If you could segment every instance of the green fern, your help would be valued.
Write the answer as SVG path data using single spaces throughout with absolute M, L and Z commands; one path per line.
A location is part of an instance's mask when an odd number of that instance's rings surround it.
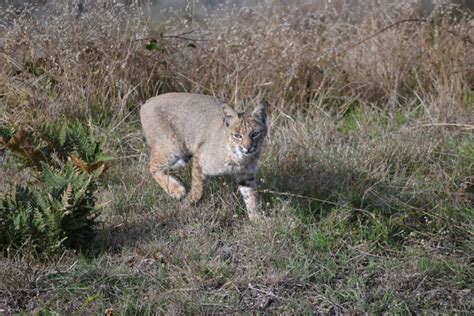
M 49 255 L 54 253 L 63 246 L 79 248 L 87 245 L 87 241 L 91 240 L 94 234 L 95 219 L 99 214 L 95 207 L 96 177 L 87 174 L 75 168 L 72 162 L 68 162 L 62 170 L 54 168 L 44 164 L 44 173 L 36 184 L 27 186 L 18 186 L 6 196 L 3 197 L 0 207 L 0 247 L 6 248 L 8 246 L 17 248 L 25 244 L 29 244 L 36 254 L 45 254 Z
M 55 254 L 64 247 L 81 248 L 87 245 L 94 235 L 95 220 L 99 213 L 95 206 L 95 195 L 98 188 L 98 179 L 106 168 L 106 163 L 110 158 L 103 153 L 100 143 L 85 126 L 77 122 L 72 124 L 45 124 L 35 131 L 15 128 L 5 128 L 0 131 L 0 143 L 22 162 L 24 167 L 33 166 L 35 181 L 26 185 L 18 185 L 9 192 L 0 197 L 0 249 L 18 249 L 27 246 L 36 257 L 43 258 Z
M 45 162 L 50 165 L 61 166 L 71 158 L 74 164 L 86 172 L 91 172 L 99 168 L 111 159 L 101 151 L 101 143 L 93 134 L 89 129 L 79 122 L 65 123 L 45 123 L 35 130 L 27 129 L 13 126 L 0 128 L 0 145 L 8 149 L 17 157 L 22 161 L 25 166 L 32 167 L 41 171 L 42 167 L 41 163 Z

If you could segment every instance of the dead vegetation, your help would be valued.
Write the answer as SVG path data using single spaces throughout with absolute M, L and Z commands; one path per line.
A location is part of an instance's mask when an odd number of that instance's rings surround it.
M 453 9 L 424 18 L 411 3 L 335 11 L 307 3 L 286 5 L 276 1 L 273 5 L 234 9 L 221 8 L 191 19 L 176 12 L 169 21 L 148 22 L 137 7 L 89 7 L 80 16 L 70 3 L 46 23 L 25 13 L 10 27 L 0 27 L 0 107 L 2 125 L 36 128 L 42 122 L 79 120 L 104 139 L 105 150 L 114 157 L 112 167 L 107 171 L 97 203 L 101 208 L 97 238 L 89 250 L 81 254 L 70 250 L 44 264 L 29 260 L 21 248 L 0 260 L 0 309 L 2 313 L 45 311 L 55 312 L 104 313 L 107 308 L 118 314 L 271 312 L 275 313 L 472 313 L 472 190 L 469 180 L 474 173 L 473 125 L 474 86 L 472 15 Z M 227 179 L 213 179 L 200 206 L 187 209 L 165 197 L 145 170 L 146 154 L 138 120 L 138 108 L 149 96 L 168 91 L 189 91 L 215 95 L 241 108 L 263 95 L 272 102 L 272 124 L 260 175 L 267 220 L 261 224 L 248 223 L 234 184 Z M 29 177 L 17 175 L 16 163 L 8 150 L 1 153 L 1 191 Z M 188 172 L 179 175 L 189 181 Z

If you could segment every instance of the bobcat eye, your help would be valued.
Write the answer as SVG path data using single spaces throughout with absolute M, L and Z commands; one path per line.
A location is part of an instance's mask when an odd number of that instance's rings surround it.
M 240 134 L 236 133 L 232 135 L 235 139 L 242 139 L 242 135 Z
M 257 138 L 259 135 L 260 137 L 261 131 L 257 131 L 259 132 L 254 132 L 250 134 L 250 137 L 253 138 Z

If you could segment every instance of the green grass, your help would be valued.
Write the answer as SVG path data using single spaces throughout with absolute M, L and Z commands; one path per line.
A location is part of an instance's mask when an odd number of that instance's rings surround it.
M 203 29 L 189 35 L 206 38 L 190 46 L 187 40 L 160 37 L 133 13 L 115 9 L 118 18 L 102 7 L 79 20 L 58 16 L 62 28 L 37 26 L 25 16 L 18 20 L 19 25 L 31 27 L 32 33 L 10 33 L 0 28 L 7 44 L 0 47 L 0 58 L 8 57 L 0 71 L 0 106 L 2 127 L 12 124 L 33 130 L 46 121 L 78 121 L 102 141 L 104 152 L 111 157 L 111 166 L 98 181 L 96 237 L 81 251 L 65 248 L 47 261 L 36 261 L 26 246 L 6 250 L 0 257 L 0 313 L 78 314 L 102 314 L 109 309 L 116 315 L 271 313 L 280 314 L 342 313 L 351 314 L 468 314 L 473 312 L 473 226 L 474 212 L 472 196 L 460 192 L 474 174 L 474 136 L 472 132 L 472 72 L 447 70 L 464 69 L 473 47 L 446 30 L 466 31 L 466 20 L 417 25 L 417 33 L 407 24 L 390 30 L 334 58 L 326 52 L 339 52 L 378 30 L 373 28 L 415 13 L 403 5 L 395 16 L 374 14 L 367 23 L 352 25 L 331 18 L 322 25 L 316 19 L 318 8 L 309 6 L 304 8 L 259 7 L 240 12 L 214 13 L 206 22 L 192 22 Z M 165 91 L 187 91 L 214 94 L 238 106 L 243 99 L 252 104 L 260 93 L 272 101 L 270 130 L 258 175 L 265 221 L 250 223 L 234 179 L 226 177 L 209 180 L 202 203 L 189 208 L 165 195 L 147 171 L 148 150 L 143 140 L 137 109 L 149 97 Z M 8 150 L 0 149 L 0 192 L 6 192 L 11 185 L 31 182 L 31 169 L 22 167 Z M 162 25 L 167 34 L 180 34 L 187 26 L 181 21 Z M 176 172 L 189 189 L 190 170 Z M 44 59 L 38 52 L 52 50 L 50 59 Z M 38 42 L 33 35 L 39 33 L 50 40 Z M 147 40 L 135 39 L 144 32 Z M 150 47 L 151 39 L 156 37 L 156 46 Z M 61 55 L 53 53 L 67 46 Z
M 367 312 L 371 313 L 468 312 L 471 308 L 472 268 L 468 260 L 472 249 L 472 207 L 456 200 L 452 190 L 472 170 L 470 138 L 444 132 L 442 138 L 435 139 L 426 136 L 439 131 L 409 132 L 415 145 L 402 146 L 390 139 L 399 136 L 398 130 L 387 131 L 382 119 L 368 127 L 368 133 L 355 132 L 350 143 L 327 143 L 324 151 L 316 147 L 300 156 L 297 135 L 294 143 L 283 152 L 278 144 L 282 132 L 293 133 L 284 127 L 276 131 L 268 146 L 260 175 L 262 188 L 272 190 L 262 195 L 268 217 L 263 223 L 251 223 L 246 219 L 243 207 L 232 179 L 215 179 L 209 183 L 204 201 L 198 207 L 186 208 L 165 196 L 147 173 L 145 159 L 146 149 L 141 145 L 132 149 L 144 155 L 115 162 L 102 181 L 104 185 L 97 204 L 102 205 L 98 235 L 91 249 L 83 253 L 68 252 L 48 265 L 34 265 L 31 272 L 20 258 L 10 258 L 3 264 L 21 267 L 23 279 L 32 274 L 40 280 L 17 287 L 3 283 L 3 289 L 12 295 L 6 307 L 10 310 L 30 310 L 32 306 L 43 311 L 58 312 L 101 313 L 111 307 L 116 314 L 131 315 L 153 314 L 161 312 L 188 313 L 277 312 Z M 335 115 L 329 118 L 336 129 L 341 119 Z M 413 118 L 397 124 L 402 127 L 413 125 Z M 129 133 L 136 132 L 124 123 L 116 132 L 123 128 Z M 178 174 L 189 182 L 189 170 Z M 23 290 L 25 286 L 34 289 L 39 295 Z M 336 140 L 345 142 L 344 132 Z M 372 161 L 383 163 L 383 170 Z

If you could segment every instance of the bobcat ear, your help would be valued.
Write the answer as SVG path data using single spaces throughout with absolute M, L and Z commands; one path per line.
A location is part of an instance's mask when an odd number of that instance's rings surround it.
M 252 116 L 257 120 L 264 124 L 266 124 L 267 113 L 266 115 L 267 110 L 270 105 L 267 100 L 263 99 L 261 99 L 261 100 L 257 106 L 254 109 L 252 113 Z
M 229 127 L 229 123 L 232 119 L 237 117 L 238 116 L 236 112 L 229 106 L 226 104 L 224 104 L 223 107 L 223 112 L 224 116 L 223 120 L 227 127 L 228 125 Z

